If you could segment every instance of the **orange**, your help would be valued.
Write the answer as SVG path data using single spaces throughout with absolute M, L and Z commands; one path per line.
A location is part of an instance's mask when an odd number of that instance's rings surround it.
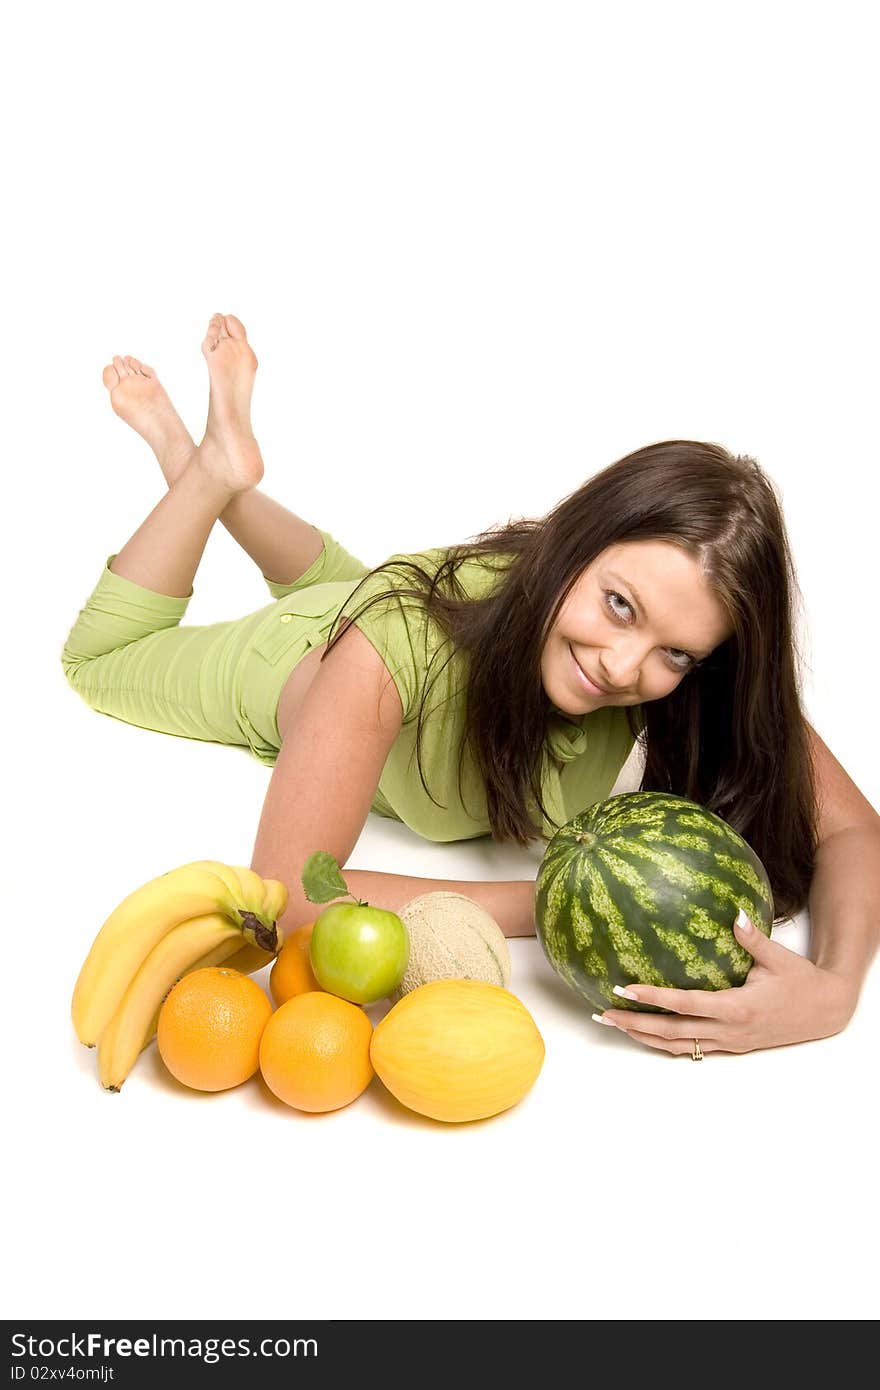
M 259 1064 L 265 1082 L 279 1099 L 297 1109 L 314 1112 L 335 1110 L 349 1104 L 365 1090 L 374 1075 L 369 1053 L 373 1024 L 362 1008 L 339 997 L 323 991 L 311 991 L 294 996 L 275 1011 L 266 1026 L 260 1043 Z
M 310 964 L 309 949 L 314 923 L 309 923 L 298 928 L 286 936 L 270 972 L 269 985 L 275 1004 L 279 1006 L 295 996 L 310 991 L 320 991 L 321 987 L 315 977 Z
M 246 974 L 224 967 L 207 967 L 190 972 L 176 983 L 164 1000 L 158 1018 L 157 1047 L 164 1064 L 180 1083 L 199 1091 L 219 1091 L 240 1085 L 258 1070 L 260 1037 L 272 1013 L 272 1004 L 260 986 Z

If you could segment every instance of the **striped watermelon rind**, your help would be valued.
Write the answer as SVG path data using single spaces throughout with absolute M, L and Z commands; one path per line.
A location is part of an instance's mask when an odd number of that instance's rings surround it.
M 672 988 L 715 990 L 743 984 L 753 958 L 735 939 L 732 923 L 740 907 L 768 938 L 773 922 L 773 893 L 765 868 L 751 847 L 725 820 L 690 799 L 663 792 L 628 792 L 614 796 L 592 806 L 559 828 L 547 845 L 535 883 L 535 927 L 546 957 L 558 974 L 596 1009 L 614 1008 L 663 1013 L 671 1012 L 658 1006 L 628 1001 L 613 994 L 613 986 L 640 983 Z

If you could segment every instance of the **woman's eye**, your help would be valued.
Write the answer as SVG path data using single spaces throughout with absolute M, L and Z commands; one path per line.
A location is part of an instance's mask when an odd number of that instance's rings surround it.
M 612 591 L 606 591 L 606 602 L 611 611 L 615 616 L 619 617 L 620 615 L 610 600 L 615 600 L 622 604 L 631 614 L 633 611 L 631 605 L 619 594 Z
M 629 613 L 634 615 L 634 611 L 628 601 L 615 591 L 605 591 L 605 602 L 609 610 L 618 621 L 628 623 L 629 619 L 620 614 L 615 605 L 615 601 L 623 605 Z M 678 673 L 686 672 L 699 664 L 687 653 L 674 650 L 670 650 L 671 659 L 668 663 L 672 669 Z M 683 662 L 677 658 L 684 658 Z

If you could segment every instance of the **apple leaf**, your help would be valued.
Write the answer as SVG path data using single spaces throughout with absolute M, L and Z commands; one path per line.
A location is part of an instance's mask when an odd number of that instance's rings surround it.
M 333 855 L 325 851 L 316 851 L 306 860 L 302 874 L 303 889 L 308 900 L 315 902 L 325 902 L 343 895 L 353 897 L 344 881 L 337 861 Z

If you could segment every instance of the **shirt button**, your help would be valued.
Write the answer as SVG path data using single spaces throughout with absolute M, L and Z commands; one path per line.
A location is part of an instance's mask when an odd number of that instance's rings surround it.
M 283 623 L 287 623 L 291 621 L 293 615 L 289 613 L 283 613 L 280 617 L 280 621 Z

